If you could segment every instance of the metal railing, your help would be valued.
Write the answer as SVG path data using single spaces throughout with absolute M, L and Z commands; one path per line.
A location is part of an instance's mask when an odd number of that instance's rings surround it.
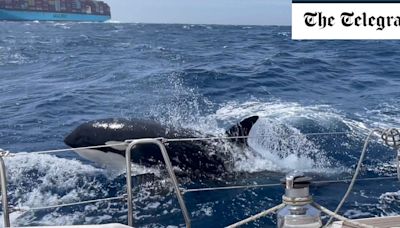
M 3 219 L 3 223 L 4 227 L 10 227 L 10 221 L 8 200 L 7 187 L 7 180 L 6 169 L 4 161 L 2 156 L 0 156 L 0 179 L 1 187 L 2 201 Z
M 233 186 L 206 188 L 192 189 L 180 189 L 178 183 L 177 179 L 164 143 L 169 143 L 185 141 L 200 141 L 209 140 L 232 139 L 237 139 L 239 138 L 246 139 L 254 137 L 266 137 L 264 136 L 238 136 L 234 137 L 220 137 L 198 138 L 188 138 L 176 139 L 156 138 L 127 140 L 118 144 L 106 145 L 101 145 L 89 147 L 62 149 L 42 151 L 20 154 L 11 154 L 8 152 L 3 152 L 0 148 L 0 179 L 2 199 L 3 219 L 3 223 L 4 227 L 10 227 L 10 209 L 19 211 L 36 210 L 55 208 L 92 203 L 104 201 L 119 200 L 126 199 L 128 208 L 128 225 L 133 227 L 133 207 L 132 184 L 131 178 L 132 174 L 131 160 L 132 150 L 136 145 L 143 144 L 154 144 L 158 146 L 163 157 L 167 170 L 172 182 L 185 222 L 186 226 L 190 228 L 191 224 L 191 220 L 183 196 L 185 193 L 218 190 L 224 190 L 271 187 L 281 185 L 279 184 L 271 184 L 251 185 Z M 111 147 L 115 145 L 126 145 L 127 147 L 125 152 L 126 164 L 126 182 L 127 194 L 122 196 L 113 197 L 58 205 L 34 208 L 22 209 L 9 207 L 7 195 L 7 181 L 6 168 L 3 157 L 19 155 L 40 154 L 54 153 L 84 149 Z M 396 179 L 396 177 L 378 177 L 376 178 L 367 178 L 355 180 L 355 178 L 351 179 L 321 181 L 317 181 L 313 183 L 325 183 L 348 182 L 363 181 Z M 385 137 L 387 138 L 382 138 L 386 144 L 397 149 L 399 149 L 398 139 L 394 137 Z M 326 133 L 309 133 L 303 135 L 327 135 L 348 134 L 351 132 L 330 132 Z M 391 132 L 390 136 L 397 134 L 397 138 L 400 135 L 397 129 L 395 133 Z M 268 213 L 260 213 L 261 217 L 273 211 L 267 209 Z M 399 163 L 398 164 L 398 170 L 400 166 Z
M 125 199 L 127 200 L 128 212 L 128 225 L 133 227 L 133 207 L 132 184 L 132 171 L 131 160 L 132 150 L 136 145 L 143 144 L 154 144 L 158 146 L 163 157 L 165 164 L 173 185 L 185 221 L 186 227 L 191 228 L 191 222 L 189 214 L 183 198 L 183 194 L 179 188 L 179 185 L 168 154 L 166 149 L 162 141 L 167 141 L 162 138 L 157 138 L 155 139 L 145 139 L 127 140 L 120 145 L 128 145 L 125 152 L 126 162 L 126 176 L 127 194 L 123 196 L 106 198 L 94 200 L 83 201 L 59 205 L 41 207 L 25 209 L 15 208 L 13 209 L 19 211 L 38 210 L 78 205 L 106 201 Z M 10 156 L 9 152 L 3 153 L 0 150 L 0 179 L 2 199 L 3 221 L 4 227 L 10 227 L 10 208 L 8 202 L 7 181 L 6 168 L 3 157 Z M 53 153 L 76 150 L 82 148 L 73 148 L 69 149 L 42 151 L 36 153 Z M 99 145 L 101 146 L 85 147 L 86 148 L 101 148 L 114 146 L 112 145 Z
M 134 140 L 130 142 L 127 148 L 125 153 L 127 173 L 126 178 L 127 193 L 128 215 L 128 225 L 133 227 L 133 212 L 132 193 L 131 166 L 131 154 L 132 150 L 136 145 L 143 144 L 154 144 L 158 146 L 162 155 L 168 172 L 173 184 L 174 189 L 180 205 L 183 216 L 185 220 L 186 227 L 190 228 L 191 224 L 190 217 L 181 192 L 179 188 L 177 179 L 170 160 L 169 156 L 165 147 L 163 143 L 161 142 L 162 138 L 158 139 L 142 139 Z

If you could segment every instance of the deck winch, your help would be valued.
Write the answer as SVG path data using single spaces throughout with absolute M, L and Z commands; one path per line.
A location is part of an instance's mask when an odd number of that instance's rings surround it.
M 286 175 L 286 178 L 282 181 L 285 186 L 285 193 L 282 198 L 283 202 L 286 206 L 279 210 L 277 214 L 278 222 L 278 228 L 298 228 L 302 227 L 313 228 L 318 228 L 322 226 L 322 223 L 320 217 L 321 212 L 313 206 L 311 204 L 313 201 L 312 197 L 309 192 L 309 188 L 312 179 L 310 177 L 306 177 L 303 173 L 295 171 Z

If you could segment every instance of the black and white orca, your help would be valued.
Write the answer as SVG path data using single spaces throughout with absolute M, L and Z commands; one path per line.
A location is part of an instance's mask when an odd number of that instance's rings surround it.
M 151 120 L 133 119 L 129 120 L 125 119 L 103 119 L 84 123 L 79 126 L 65 138 L 64 142 L 69 146 L 73 148 L 94 146 L 101 145 L 111 145 L 109 147 L 94 149 L 79 149 L 75 150 L 80 156 L 96 163 L 111 168 L 120 168 L 125 166 L 125 154 L 126 146 L 111 146 L 129 139 L 152 138 L 157 138 L 161 137 L 169 139 L 184 138 L 189 138 L 199 136 L 198 132 L 189 129 L 177 128 L 170 126 L 165 126 L 156 121 Z M 229 172 L 231 168 L 232 157 L 218 143 L 232 143 L 240 145 L 246 145 L 248 140 L 242 139 L 235 140 L 207 141 L 171 142 L 166 145 L 166 148 L 171 160 L 173 166 L 181 170 L 186 173 L 188 172 L 199 175 L 218 174 Z M 140 145 L 134 148 L 132 154 L 132 162 L 140 164 L 149 167 L 163 163 L 162 155 L 157 145 Z M 226 131 L 226 136 L 247 136 L 253 126 L 259 118 L 258 116 L 253 116 L 243 120 Z

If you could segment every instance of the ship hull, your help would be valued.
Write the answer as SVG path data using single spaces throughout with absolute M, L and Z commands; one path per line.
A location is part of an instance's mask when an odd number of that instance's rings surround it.
M 0 20 L 15 21 L 36 21 L 34 20 L 41 21 L 80 21 L 99 22 L 103 22 L 109 20 L 111 16 L 104 15 L 82 14 L 74 13 L 54 12 L 32 11 L 12 10 L 4 9 L 0 9 Z

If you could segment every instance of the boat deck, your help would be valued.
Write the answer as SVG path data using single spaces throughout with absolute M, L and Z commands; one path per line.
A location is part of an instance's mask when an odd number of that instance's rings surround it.
M 387 217 L 382 217 L 370 218 L 353 220 L 363 224 L 370 225 L 375 227 L 384 228 L 400 228 L 400 216 L 389 216 Z M 351 226 L 343 225 L 343 222 L 334 222 L 336 223 L 332 224 L 331 228 L 351 228 L 354 226 Z

